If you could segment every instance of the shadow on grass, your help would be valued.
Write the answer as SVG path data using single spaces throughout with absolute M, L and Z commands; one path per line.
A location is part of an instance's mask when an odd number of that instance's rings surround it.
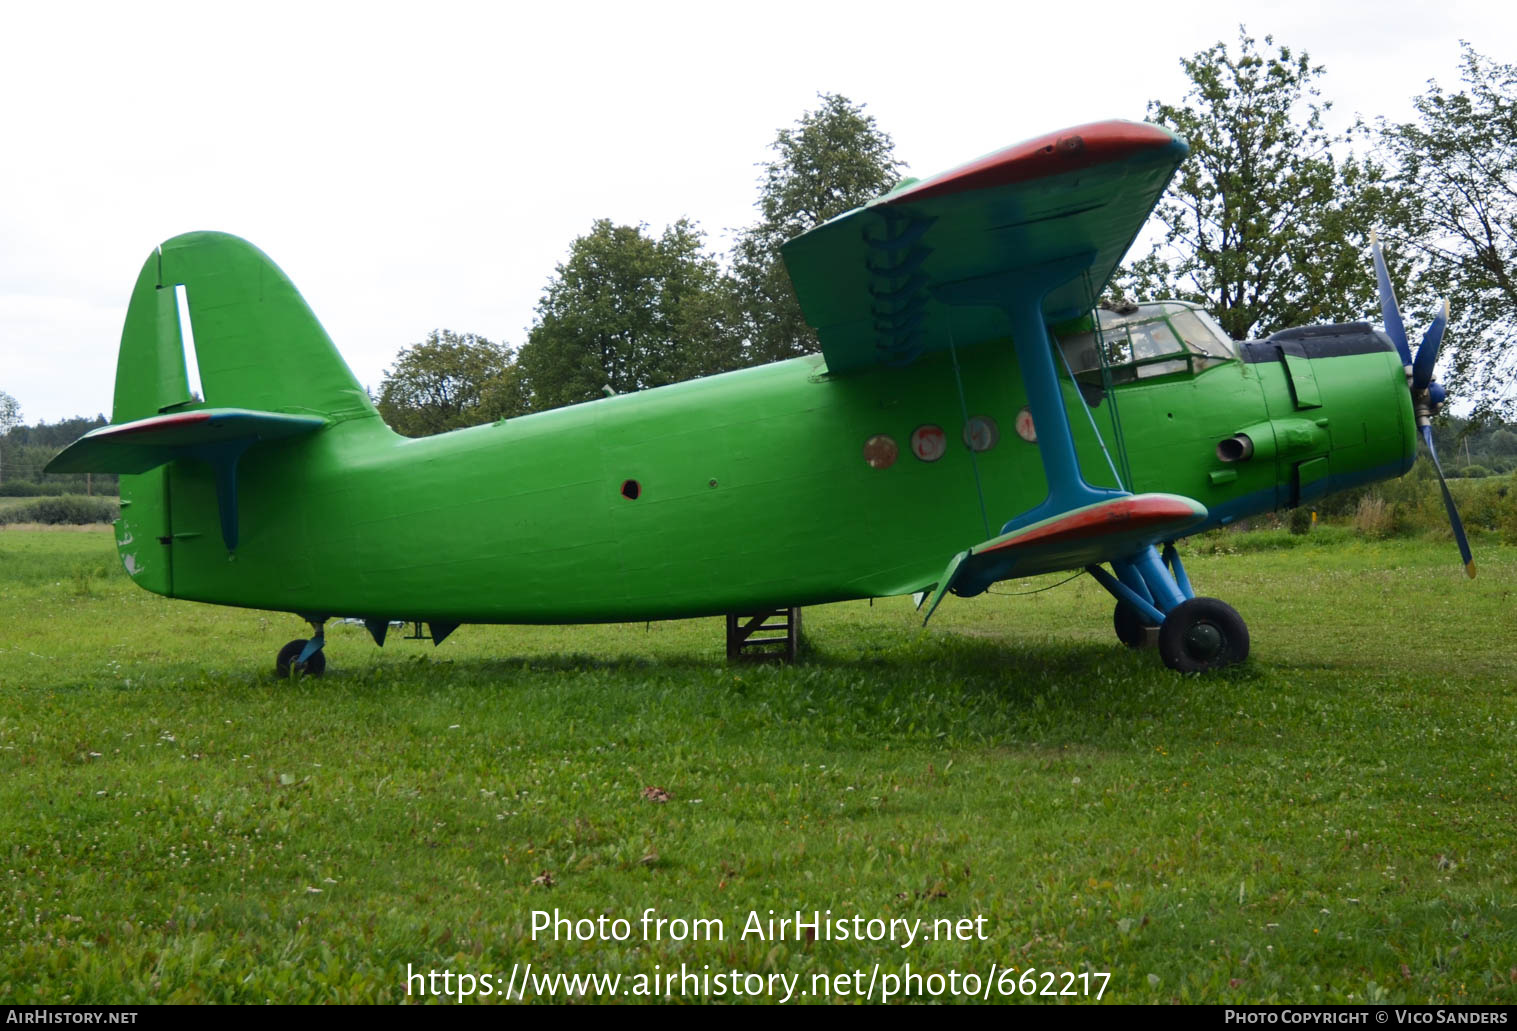
M 699 655 L 611 656 L 576 652 L 448 659 L 418 656 L 406 662 L 376 664 L 300 684 L 300 691 L 402 691 L 412 697 L 434 693 L 513 696 L 519 704 L 535 704 L 547 695 L 578 710 L 655 697 L 690 719 L 719 719 L 739 723 L 814 723 L 821 729 L 874 740 L 935 733 L 1090 740 L 1109 738 L 1115 722 L 1233 712 L 1264 677 L 1252 663 L 1205 676 L 1181 676 L 1165 668 L 1154 651 L 1132 652 L 1116 646 L 1045 641 L 1026 643 L 953 635 L 923 635 L 883 653 L 863 656 L 812 642 L 803 661 L 790 665 L 768 662 L 732 663 Z

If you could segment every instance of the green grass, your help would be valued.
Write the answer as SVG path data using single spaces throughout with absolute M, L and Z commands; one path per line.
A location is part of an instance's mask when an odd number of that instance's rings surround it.
M 807 609 L 808 659 L 795 667 L 727 667 L 720 620 L 601 627 L 461 629 L 442 646 L 394 639 L 381 651 L 355 626 L 332 629 L 324 680 L 275 681 L 273 654 L 303 627 L 294 617 L 167 601 L 132 587 L 116 563 L 108 532 L 0 531 L 0 924 L 0 1000 L 10 1002 L 403 1001 L 405 967 L 499 974 L 530 960 L 538 973 L 650 973 L 655 965 L 803 974 L 873 970 L 1110 970 L 1105 1001 L 1517 1001 L 1517 845 L 1510 753 L 1517 723 L 1512 595 L 1517 549 L 1477 541 L 1481 579 L 1466 581 L 1450 544 L 1430 541 L 1361 542 L 1348 533 L 1207 538 L 1186 554 L 1199 591 L 1228 599 L 1250 620 L 1254 658 L 1226 675 L 1183 678 L 1114 643 L 1108 598 L 1087 578 L 1032 596 L 948 600 L 925 632 L 906 599 Z M 734 941 L 747 913 L 804 909 L 867 917 L 985 917 L 986 941 L 915 944 Z M 647 906 L 667 917 L 723 919 L 726 942 L 533 942 L 531 911 L 637 919 Z M 655 784 L 673 796 L 666 804 L 641 798 Z M 999 585 L 1008 593 L 1058 581 Z

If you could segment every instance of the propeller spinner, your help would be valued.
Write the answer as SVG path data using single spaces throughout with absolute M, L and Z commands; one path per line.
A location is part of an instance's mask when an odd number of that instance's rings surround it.
M 1468 575 L 1473 578 L 1477 573 L 1465 531 L 1446 481 L 1433 441 L 1431 419 L 1447 396 L 1446 388 L 1431 379 L 1449 317 L 1449 305 L 1445 299 L 1441 311 L 1426 331 L 1415 355 L 1411 353 L 1406 332 L 1378 239 L 1372 234 L 1371 241 L 1380 301 L 1386 332 L 1398 350 L 1405 368 L 1418 428 L 1437 473 L 1451 527 Z

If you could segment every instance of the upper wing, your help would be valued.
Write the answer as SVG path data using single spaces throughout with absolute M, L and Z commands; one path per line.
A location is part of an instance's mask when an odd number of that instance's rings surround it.
M 949 284 L 1084 254 L 1091 255 L 1087 274 L 1052 290 L 1044 301 L 1044 315 L 1056 322 L 1089 309 L 1189 150 L 1183 141 L 1162 128 L 1144 123 L 1107 120 L 1020 143 L 923 181 L 906 182 L 891 192 L 785 243 L 782 253 L 806 318 L 818 331 L 828 369 L 835 374 L 879 362 L 904 363 L 929 350 L 968 345 L 1010 334 L 1005 314 L 988 307 L 952 309 L 935 298 L 933 292 Z

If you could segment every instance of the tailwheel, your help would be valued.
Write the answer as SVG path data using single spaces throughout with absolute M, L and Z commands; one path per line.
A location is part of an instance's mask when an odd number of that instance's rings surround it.
M 1166 665 L 1180 673 L 1203 672 L 1242 662 L 1249 653 L 1249 634 L 1243 619 L 1231 606 L 1214 598 L 1198 597 L 1183 602 L 1168 612 L 1159 632 L 1159 647 L 1161 656 Z
M 296 674 L 307 677 L 321 677 L 325 669 L 325 654 L 320 648 L 310 653 L 302 662 L 301 657 L 310 642 L 306 639 L 297 639 L 289 642 L 279 650 L 276 660 L 276 675 L 281 678 L 289 678 Z
M 1122 643 L 1133 649 L 1140 649 L 1148 646 L 1151 641 L 1150 631 L 1156 628 L 1146 622 L 1136 608 L 1124 601 L 1118 601 L 1113 612 L 1113 622 L 1116 635 Z

